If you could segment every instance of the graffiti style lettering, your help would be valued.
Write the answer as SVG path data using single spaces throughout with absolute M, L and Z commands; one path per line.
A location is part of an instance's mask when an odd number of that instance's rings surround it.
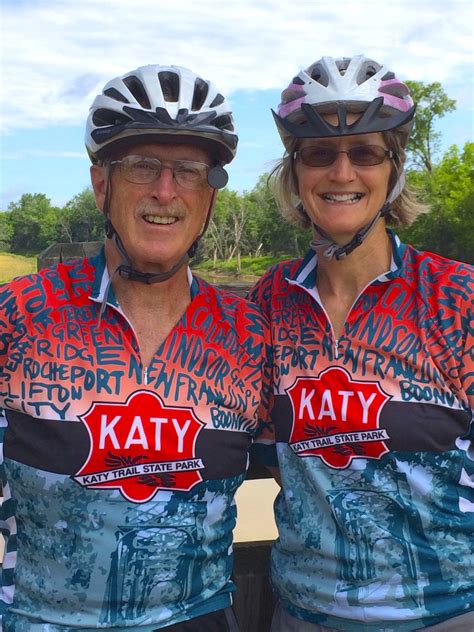
M 420 386 L 408 381 L 401 381 L 401 395 L 403 401 L 423 401 L 435 404 L 446 405 L 452 407 L 456 407 L 457 398 L 455 394 L 446 390 L 442 390 L 429 386 Z
M 255 422 L 251 422 L 240 414 L 229 410 L 225 410 L 215 407 L 211 407 L 211 417 L 213 426 L 217 429 L 220 428 L 242 431 L 247 430 L 255 426 Z

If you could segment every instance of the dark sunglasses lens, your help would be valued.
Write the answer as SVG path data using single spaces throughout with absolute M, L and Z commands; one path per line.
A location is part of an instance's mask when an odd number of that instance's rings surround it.
M 348 153 L 350 159 L 353 164 L 361 166 L 373 166 L 382 163 L 386 154 L 385 149 L 379 146 L 374 146 L 368 145 L 366 146 L 360 146 L 351 148 Z
M 334 163 L 340 153 L 347 153 L 352 164 L 360 166 L 371 166 L 381 164 L 385 159 L 387 152 L 383 147 L 372 145 L 362 145 L 351 148 L 346 152 L 337 151 L 328 147 L 305 147 L 299 151 L 299 155 L 304 165 L 314 167 L 322 167 L 329 166 Z
M 333 163 L 337 157 L 337 152 L 333 149 L 321 147 L 307 147 L 300 150 L 299 154 L 303 163 L 308 166 L 317 167 L 327 166 Z

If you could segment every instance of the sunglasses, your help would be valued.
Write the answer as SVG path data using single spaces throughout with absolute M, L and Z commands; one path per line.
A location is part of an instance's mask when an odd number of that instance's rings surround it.
M 123 178 L 127 181 L 134 184 L 147 184 L 155 181 L 159 178 L 163 168 L 171 168 L 173 177 L 177 184 L 184 188 L 191 189 L 199 189 L 205 186 L 208 178 L 209 166 L 203 163 L 191 161 L 171 160 L 162 161 L 156 158 L 152 158 L 135 155 L 130 155 L 120 160 L 111 161 L 110 165 L 119 165 Z
M 305 165 L 311 167 L 326 167 L 332 165 L 336 160 L 339 154 L 346 153 L 351 163 L 356 166 L 373 166 L 381 164 L 387 157 L 392 159 L 395 153 L 378 145 L 361 145 L 353 147 L 348 150 L 336 150 L 329 147 L 317 146 L 309 146 L 293 153 L 293 160 L 299 159 Z

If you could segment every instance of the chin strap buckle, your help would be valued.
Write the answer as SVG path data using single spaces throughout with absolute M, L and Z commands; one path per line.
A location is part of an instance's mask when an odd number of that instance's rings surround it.
M 356 234 L 352 240 L 346 245 L 339 248 L 334 251 L 334 255 L 337 260 L 341 260 L 351 253 L 354 249 L 361 245 L 363 241 L 365 235 L 363 231 Z

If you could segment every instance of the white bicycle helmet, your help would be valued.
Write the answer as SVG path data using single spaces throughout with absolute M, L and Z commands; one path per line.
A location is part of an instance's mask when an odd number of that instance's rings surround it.
M 229 163 L 235 156 L 238 139 L 229 105 L 212 83 L 196 75 L 188 69 L 177 66 L 146 65 L 107 82 L 102 92 L 93 101 L 87 121 L 85 141 L 90 158 L 94 163 L 106 157 L 117 148 L 138 142 L 183 143 L 190 142 L 212 149 L 222 164 Z
M 403 132 L 405 145 L 412 127 L 415 107 L 407 86 L 403 83 L 385 66 L 361 55 L 350 58 L 340 58 L 324 57 L 299 73 L 282 93 L 277 113 L 273 113 L 283 143 L 287 148 L 291 138 L 326 137 L 341 136 L 391 130 L 397 128 Z M 338 113 L 338 125 L 331 125 L 319 114 L 322 113 Z M 347 124 L 346 118 L 347 112 L 363 112 L 362 116 L 352 124 Z

